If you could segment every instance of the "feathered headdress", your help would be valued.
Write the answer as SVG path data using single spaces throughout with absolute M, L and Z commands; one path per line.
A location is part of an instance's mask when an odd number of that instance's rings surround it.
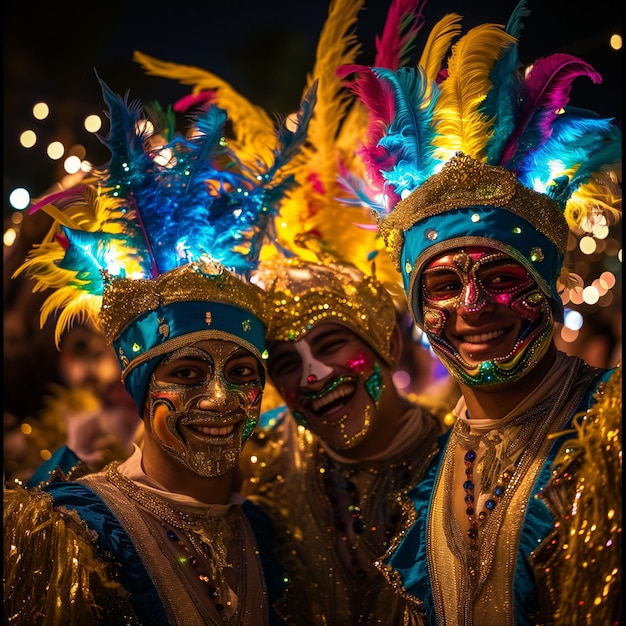
M 621 193 L 614 168 L 621 164 L 621 131 L 610 119 L 602 119 L 591 112 L 568 107 L 572 80 L 585 76 L 597 84 L 602 78 L 589 64 L 568 54 L 555 54 L 536 61 L 526 75 L 522 74 L 517 42 L 522 27 L 522 18 L 529 14 L 521 0 L 506 26 L 488 23 L 473 28 L 454 43 L 445 59 L 458 16 L 452 14 L 442 19 L 432 30 L 419 65 L 392 71 L 386 68 L 343 67 L 339 73 L 343 78 L 357 72 L 350 86 L 370 111 L 370 129 L 360 152 L 369 181 L 379 192 L 379 202 L 369 204 L 376 215 L 383 238 L 397 269 L 402 273 L 405 291 L 418 324 L 423 325 L 417 287 L 424 264 L 439 251 L 471 242 L 500 248 L 524 264 L 551 300 L 557 321 L 562 321 L 563 307 L 558 290 L 569 230 L 578 228 L 582 220 L 617 219 Z
M 110 133 L 102 140 L 112 154 L 106 166 L 75 187 L 37 202 L 30 211 L 45 210 L 55 221 L 44 242 L 34 248 L 16 274 L 23 273 L 37 280 L 34 290 L 54 288 L 41 309 L 42 325 L 53 312 L 60 311 L 56 329 L 57 343 L 64 329 L 78 318 L 93 321 L 116 348 L 126 386 L 140 407 L 156 358 L 180 345 L 182 337 L 220 333 L 242 344 L 261 358 L 265 350 L 262 291 L 248 280 L 258 262 L 263 239 L 273 236 L 272 221 L 283 197 L 295 184 L 294 176 L 284 175 L 284 167 L 296 156 L 305 139 L 315 100 L 315 86 L 304 96 L 294 132 L 283 126 L 276 131 L 275 149 L 252 166 L 239 160 L 225 139 L 226 111 L 216 106 L 208 106 L 191 115 L 187 135 L 176 133 L 173 113 L 154 106 L 149 110 L 116 95 L 101 81 L 110 120 Z
M 262 253 L 262 272 L 257 272 L 257 279 L 268 288 L 268 340 L 294 340 L 302 335 L 294 329 L 308 328 L 327 317 L 319 311 L 326 311 L 374 344 L 380 354 L 389 360 L 389 341 L 395 322 L 394 302 L 380 282 L 397 291 L 397 274 L 387 254 L 377 255 L 384 247 L 371 212 L 360 205 L 348 205 L 341 177 L 349 173 L 353 176 L 360 163 L 355 153 L 368 124 L 367 109 L 343 85 L 336 73 L 338 67 L 353 63 L 362 49 L 353 31 L 364 0 L 333 0 L 318 41 L 315 64 L 306 81 L 305 94 L 313 84 L 318 84 L 316 105 L 310 125 L 307 142 L 290 169 L 297 182 L 295 189 L 283 200 L 277 222 L 277 245 L 265 247 Z M 239 152 L 237 141 L 232 143 L 243 159 L 255 159 L 272 145 L 267 115 L 217 76 L 199 68 L 160 61 L 136 51 L 134 57 L 149 74 L 171 78 L 193 86 L 192 94 L 176 104 L 181 108 L 202 99 L 227 107 L 236 138 L 255 138 L 256 154 Z M 392 0 L 381 36 L 376 39 L 376 65 L 396 69 L 408 61 L 415 38 L 423 22 L 422 13 L 425 0 Z M 371 275 L 374 257 L 376 279 Z

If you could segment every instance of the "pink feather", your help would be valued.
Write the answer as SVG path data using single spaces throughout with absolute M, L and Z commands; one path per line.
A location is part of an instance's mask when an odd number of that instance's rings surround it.
M 571 55 L 558 53 L 535 61 L 525 80 L 523 101 L 520 108 L 520 118 L 504 150 L 501 165 L 506 165 L 518 151 L 518 147 L 522 138 L 525 145 L 542 146 L 549 136 L 551 126 L 560 109 L 568 105 L 572 82 L 576 77 L 587 76 L 596 84 L 602 81 L 602 76 L 587 63 Z
M 376 50 L 375 67 L 384 67 L 395 70 L 404 65 L 407 61 L 406 56 L 425 20 L 423 13 L 427 0 L 393 0 L 388 11 L 382 35 L 375 38 Z
M 218 94 L 217 90 L 205 90 L 195 94 L 190 94 L 178 100 L 173 106 L 173 110 L 177 112 L 182 113 L 200 106 L 201 105 L 214 103 L 217 99 Z

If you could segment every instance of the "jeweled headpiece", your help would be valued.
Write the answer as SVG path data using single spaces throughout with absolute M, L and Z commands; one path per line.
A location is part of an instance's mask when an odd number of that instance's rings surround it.
M 101 82 L 110 120 L 110 134 L 102 140 L 112 154 L 107 165 L 77 186 L 45 198 L 32 207 L 31 212 L 42 208 L 56 220 L 45 241 L 34 249 L 18 271 L 38 280 L 35 289 L 54 288 L 42 307 L 42 324 L 54 311 L 60 311 L 56 329 L 57 343 L 64 329 L 76 318 L 88 318 L 96 323 L 116 349 L 126 387 L 141 408 L 151 374 L 161 356 L 189 342 L 212 337 L 228 338 L 251 350 L 261 361 L 265 351 L 262 290 L 248 280 L 257 264 L 263 240 L 272 236 L 272 220 L 283 196 L 296 182 L 281 169 L 295 156 L 305 138 L 315 96 L 315 88 L 305 95 L 295 131 L 279 128 L 271 164 L 259 158 L 254 169 L 241 162 L 225 140 L 226 111 L 216 106 L 204 107 L 192 116 L 187 135 L 176 133 L 173 114 L 154 106 L 149 113 L 136 102 L 129 104 Z
M 350 86 L 370 110 L 370 128 L 360 152 L 370 184 L 375 185 L 384 200 L 370 206 L 376 214 L 382 236 L 402 279 L 416 323 L 423 325 L 419 293 L 420 275 L 427 261 L 443 250 L 466 245 L 485 245 L 503 250 L 524 265 L 550 299 L 556 321 L 563 321 L 563 305 L 558 291 L 564 279 L 563 265 L 569 231 L 578 229 L 583 220 L 618 219 L 621 196 L 616 169 L 621 163 L 621 131 L 611 120 L 598 118 L 593 112 L 567 107 L 573 79 L 584 75 L 597 84 L 602 78 L 589 64 L 568 54 L 555 54 L 536 61 L 525 76 L 521 71 L 517 39 L 523 27 L 521 21 L 528 13 L 522 0 L 506 26 L 486 23 L 470 30 L 451 46 L 460 17 L 452 13 L 438 22 L 430 34 L 418 65 L 394 70 L 348 66 L 339 71 L 344 78 L 356 72 Z
M 393 367 L 395 364 L 390 354 L 390 340 L 396 321 L 395 307 L 390 293 L 376 277 L 364 275 L 358 268 L 334 258 L 321 262 L 309 262 L 297 257 L 288 258 L 274 257 L 260 264 L 256 277 L 266 292 L 267 342 L 280 341 L 296 341 L 307 334 L 320 323 L 333 322 L 346 326 L 374 348 L 380 356 Z

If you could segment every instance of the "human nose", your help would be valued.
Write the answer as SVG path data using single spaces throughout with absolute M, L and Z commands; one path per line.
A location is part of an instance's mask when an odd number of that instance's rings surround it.
M 300 386 L 306 386 L 324 378 L 334 370 L 320 361 L 312 358 L 303 362 L 302 377 L 301 375 Z
M 479 313 L 489 304 L 493 304 L 493 300 L 489 295 L 480 285 L 474 276 L 470 275 L 463 289 L 457 308 L 460 315 L 464 316 Z
M 207 384 L 202 397 L 198 400 L 197 405 L 200 410 L 227 411 L 233 410 L 237 407 L 238 401 L 237 395 L 230 390 L 225 379 L 215 375 Z
M 303 341 L 296 344 L 296 348 L 302 360 L 302 372 L 300 380 L 300 386 L 304 387 L 324 378 L 331 374 L 333 369 L 314 357 L 307 342 Z

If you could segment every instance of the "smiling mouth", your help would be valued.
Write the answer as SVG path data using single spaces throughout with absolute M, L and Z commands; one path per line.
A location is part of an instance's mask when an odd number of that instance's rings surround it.
M 338 381 L 333 381 L 328 387 L 318 394 L 307 399 L 305 404 L 307 409 L 321 416 L 325 416 L 334 412 L 338 409 L 344 407 L 347 402 L 352 398 L 356 390 L 356 384 L 353 380 L 341 379 Z
M 224 438 L 233 434 L 239 423 L 239 422 L 231 424 L 223 425 L 189 424 L 185 426 L 195 435 L 203 438 L 206 437 L 219 437 Z
M 462 341 L 466 343 L 480 344 L 485 343 L 498 338 L 504 334 L 505 334 L 505 330 L 497 330 L 489 332 L 479 334 L 463 335 L 461 337 Z

